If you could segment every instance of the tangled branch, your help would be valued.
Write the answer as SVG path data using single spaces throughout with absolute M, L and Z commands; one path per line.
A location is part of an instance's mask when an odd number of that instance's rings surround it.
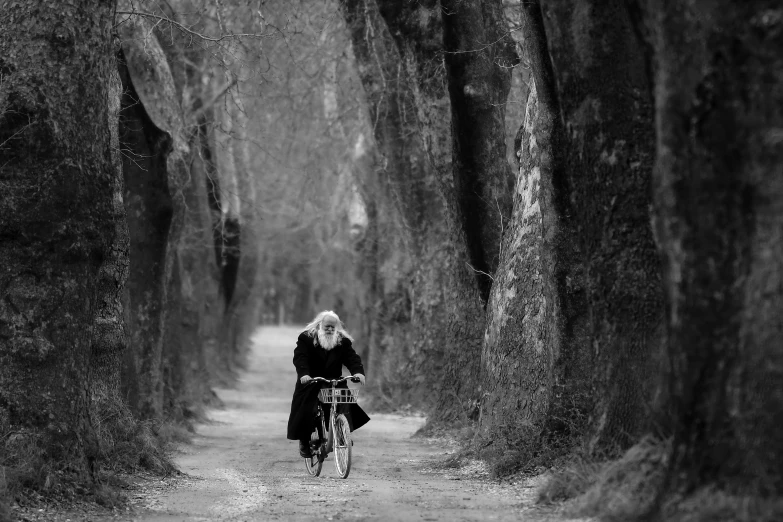
M 225 34 L 218 37 L 213 37 L 200 33 L 189 28 L 183 24 L 168 17 L 152 13 L 137 11 L 116 11 L 117 15 L 139 16 L 152 19 L 159 23 L 164 22 L 169 24 L 186 34 L 208 42 L 218 43 L 228 39 L 254 38 L 258 39 L 262 38 L 273 37 L 276 33 L 239 33 Z

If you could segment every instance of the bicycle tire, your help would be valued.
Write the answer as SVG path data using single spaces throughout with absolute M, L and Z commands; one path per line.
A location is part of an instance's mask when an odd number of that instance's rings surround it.
M 320 439 L 317 428 L 311 435 L 311 448 L 312 456 L 304 459 L 306 468 L 309 474 L 314 477 L 318 477 L 322 469 L 323 461 L 320 457 Z
M 340 478 L 344 479 L 348 477 L 351 468 L 352 446 L 350 426 L 345 415 L 341 414 L 335 418 L 333 445 L 333 449 L 335 460 L 335 468 Z

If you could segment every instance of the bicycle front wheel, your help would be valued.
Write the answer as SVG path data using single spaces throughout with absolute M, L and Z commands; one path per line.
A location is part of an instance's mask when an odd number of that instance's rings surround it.
M 339 476 L 344 479 L 348 477 L 351 467 L 352 445 L 350 426 L 345 415 L 341 414 L 335 418 L 333 444 L 333 448 L 335 459 L 335 464 L 336 470 Z
M 312 456 L 304 459 L 306 468 L 309 474 L 315 477 L 319 476 L 323 465 L 323 461 L 320 457 L 320 438 L 318 434 L 318 430 L 316 429 L 311 436 L 311 450 Z

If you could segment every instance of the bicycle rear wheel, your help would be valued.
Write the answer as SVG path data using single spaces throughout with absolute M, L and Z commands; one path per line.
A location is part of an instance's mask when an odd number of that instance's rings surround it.
M 323 461 L 320 457 L 320 437 L 316 428 L 311 435 L 311 457 L 304 459 L 306 468 L 309 474 L 315 477 L 319 476 L 323 465 Z
M 345 415 L 341 414 L 336 417 L 334 429 L 333 448 L 335 459 L 335 464 L 336 470 L 339 476 L 344 479 L 348 477 L 351 466 L 352 446 L 350 426 Z

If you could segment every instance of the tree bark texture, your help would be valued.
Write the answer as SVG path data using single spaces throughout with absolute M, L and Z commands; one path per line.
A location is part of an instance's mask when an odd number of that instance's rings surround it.
M 587 349 L 592 360 L 590 396 L 594 398 L 591 416 L 591 446 L 595 451 L 629 446 L 649 427 L 650 405 L 661 388 L 655 377 L 661 368 L 663 307 L 659 263 L 652 235 L 649 212 L 651 202 L 650 185 L 654 156 L 653 109 L 644 53 L 623 2 L 542 0 L 543 17 L 557 90 L 556 94 L 564 131 L 561 147 L 563 179 L 554 181 L 566 191 L 569 202 L 564 219 L 570 219 L 579 250 L 578 261 L 583 268 L 590 346 L 565 345 L 560 349 L 576 352 Z
M 365 184 L 363 193 L 371 222 L 367 231 L 376 235 L 380 244 L 372 245 L 373 238 L 364 238 L 365 250 L 369 257 L 363 267 L 371 293 L 380 292 L 377 298 L 369 297 L 377 317 L 371 338 L 376 345 L 371 352 L 370 371 L 374 378 L 393 384 L 404 373 L 414 373 L 414 379 L 397 383 L 398 390 L 407 388 L 407 395 L 396 398 L 415 403 L 423 394 L 426 406 L 433 406 L 436 397 L 426 389 L 440 389 L 450 407 L 437 408 L 444 417 L 469 409 L 475 398 L 475 387 L 463 382 L 479 372 L 465 371 L 478 366 L 459 364 L 479 351 L 483 314 L 472 276 L 464 265 L 465 255 L 460 256 L 460 231 L 448 206 L 445 191 L 451 188 L 450 175 L 449 105 L 441 65 L 441 27 L 439 11 L 433 2 L 401 5 L 393 2 L 347 1 L 341 2 L 370 110 L 370 118 L 381 157 L 381 168 L 370 187 Z M 456 369 L 446 392 L 441 386 L 446 363 Z
M 371 331 L 368 370 L 382 394 L 393 395 L 391 388 L 404 389 L 396 380 L 401 370 L 409 364 L 406 353 L 411 347 L 411 274 L 419 247 L 418 236 L 426 219 L 422 214 L 428 210 L 422 203 L 428 192 L 423 153 L 419 143 L 412 137 L 413 131 L 401 116 L 408 104 L 404 72 L 396 49 L 374 1 L 340 1 L 340 7 L 347 24 L 359 73 L 367 98 L 370 122 L 379 151 L 377 163 L 357 182 L 368 209 L 369 226 L 359 246 L 363 258 L 360 276 L 367 287 Z
M 90 381 L 93 397 L 119 399 L 122 361 L 125 354 L 128 350 L 128 329 L 124 299 L 129 271 L 129 237 L 128 224 L 125 213 L 123 179 L 119 174 L 114 180 L 113 220 L 115 224 L 115 234 L 111 254 L 101 268 L 98 282 L 99 294 L 102 295 L 96 318 L 91 364 L 92 374 Z M 119 120 L 122 107 L 122 82 L 117 70 L 113 69 L 109 78 L 107 94 L 109 110 L 109 124 L 112 167 L 119 173 L 122 168 L 122 156 L 120 138 Z
M 481 355 L 483 396 L 479 432 L 482 439 L 495 442 L 487 451 L 498 456 L 536 445 L 540 436 L 578 435 L 583 431 L 590 363 L 587 311 L 580 258 L 571 216 L 572 212 L 561 151 L 565 143 L 554 71 L 548 50 L 541 7 L 538 2 L 525 2 L 521 7 L 524 35 L 524 50 L 530 63 L 532 84 L 523 124 L 514 143 L 520 163 L 513 199 L 513 211 L 501 248 L 501 256 L 487 309 L 487 327 Z
M 416 133 L 428 160 L 427 168 L 428 184 L 438 194 L 430 194 L 426 199 L 431 211 L 417 238 L 421 259 L 414 277 L 416 320 L 416 340 L 423 339 L 430 348 L 430 353 L 438 353 L 442 363 L 428 370 L 442 376 L 433 388 L 437 390 L 437 405 L 431 418 L 435 421 L 474 418 L 479 400 L 478 382 L 481 335 L 484 328 L 484 312 L 475 273 L 470 266 L 466 234 L 461 225 L 454 185 L 451 105 L 446 77 L 443 72 L 444 64 L 443 24 L 441 6 L 434 0 L 418 2 L 383 2 L 379 4 L 380 12 L 396 45 L 402 67 L 407 77 L 405 86 L 410 109 L 403 112 L 403 120 L 410 120 L 411 131 Z
M 466 237 L 471 264 L 476 276 L 481 297 L 485 304 L 488 299 L 494 272 L 498 265 L 501 238 L 510 216 L 514 177 L 506 160 L 505 147 L 505 103 L 510 88 L 511 68 L 519 62 L 513 41 L 507 33 L 500 0 L 441 0 L 446 72 L 450 100 L 453 148 L 453 175 L 458 214 Z
M 668 2 L 648 8 L 654 54 L 658 156 L 654 179 L 656 228 L 664 259 L 664 282 L 676 418 L 674 474 L 687 487 L 716 483 L 736 489 L 777 496 L 783 491 L 783 439 L 780 420 L 783 413 L 781 337 L 783 332 L 783 150 L 781 135 L 783 122 L 783 14 L 777 1 Z
M 124 88 L 121 121 L 121 140 L 123 151 L 123 170 L 125 181 L 125 204 L 131 233 L 130 252 L 131 273 L 128 281 L 131 352 L 125 358 L 124 382 L 132 407 L 143 418 L 161 418 L 163 414 L 163 345 L 168 305 L 168 290 L 173 270 L 184 208 L 180 191 L 182 182 L 188 175 L 184 161 L 187 145 L 184 140 L 181 108 L 167 60 L 154 35 L 143 19 L 131 19 L 122 26 L 123 52 L 120 68 Z
M 487 324 L 482 353 L 482 388 L 483 394 L 480 429 L 483 438 L 497 442 L 495 450 L 503 451 L 503 443 L 518 446 L 521 438 L 538 436 L 546 422 L 552 402 L 558 321 L 554 304 L 558 302 L 558 295 L 547 292 L 555 287 L 544 235 L 542 209 L 553 209 L 541 200 L 553 195 L 542 183 L 551 182 L 554 151 L 552 135 L 555 115 L 550 107 L 539 102 L 535 84 L 529 94 L 524 125 L 520 131 L 519 150 L 519 171 L 513 201 L 513 211 L 502 244 L 500 261 L 487 308 Z
M 0 263 L 3 267 L 0 277 L 0 405 L 13 427 L 31 430 L 32 436 L 42 436 L 49 457 L 55 458 L 79 453 L 94 456 L 94 434 L 88 418 L 90 372 L 116 371 L 118 356 L 124 347 L 119 296 L 126 272 L 126 238 L 120 207 L 120 174 L 112 150 L 116 112 L 110 99 L 114 61 L 111 42 L 112 12 L 111 3 L 95 1 L 61 4 L 26 1 L 4 6 L 0 18 L 0 180 L 3 196 L 0 200 Z
M 188 422 L 194 418 L 203 404 L 215 404 L 216 397 L 209 387 L 218 380 L 221 358 L 218 347 L 224 308 L 220 290 L 220 277 L 216 263 L 216 248 L 207 191 L 208 183 L 207 169 L 211 167 L 212 152 L 207 139 L 202 139 L 202 127 L 198 115 L 202 115 L 202 69 L 205 65 L 204 50 L 178 31 L 171 32 L 168 25 L 156 24 L 154 33 L 166 57 L 174 82 L 174 91 L 186 118 L 184 134 L 188 145 L 185 170 L 189 175 L 182 184 L 181 193 L 183 208 L 182 229 L 176 244 L 172 272 L 168 283 L 162 359 L 163 377 L 163 410 L 167 419 Z M 171 19 L 183 22 L 177 11 L 168 3 L 161 7 Z M 189 8 L 178 4 L 177 9 L 187 12 Z
M 219 340 L 224 319 L 218 267 L 215 261 L 212 222 L 207 191 L 207 159 L 210 151 L 202 149 L 206 144 L 202 139 L 199 125 L 190 134 L 189 181 L 183 187 L 182 192 L 185 209 L 181 236 L 176 247 L 176 259 L 170 283 L 167 310 L 167 323 L 164 335 L 164 408 L 168 417 L 184 420 L 192 419 L 201 404 L 213 403 L 214 397 L 209 385 L 220 380 L 225 358 L 219 349 Z

